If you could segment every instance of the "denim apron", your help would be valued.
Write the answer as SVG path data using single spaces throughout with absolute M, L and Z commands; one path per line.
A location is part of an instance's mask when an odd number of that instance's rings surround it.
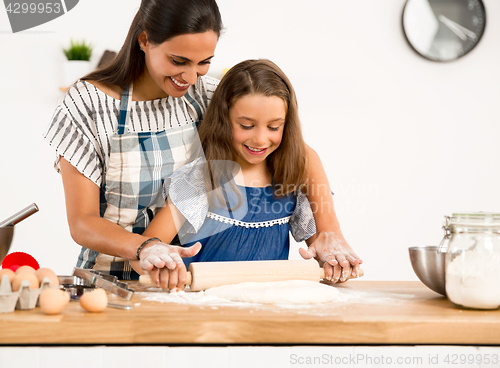
M 189 148 L 198 141 L 197 125 L 201 119 L 201 109 L 195 100 L 187 94 L 177 101 L 190 115 L 195 122 L 178 127 L 160 131 L 150 132 L 129 133 L 127 129 L 129 125 L 131 112 L 132 86 L 124 88 L 121 98 L 117 132 L 112 136 L 109 164 L 106 174 L 105 183 L 101 191 L 101 217 L 113 222 L 133 233 L 142 234 L 156 213 L 165 203 L 162 193 L 164 179 L 171 175 L 173 171 L 187 162 Z M 82 247 L 77 267 L 90 268 L 108 273 L 124 280 L 137 279 L 138 275 L 131 267 L 128 259 L 113 256 L 101 253 Z

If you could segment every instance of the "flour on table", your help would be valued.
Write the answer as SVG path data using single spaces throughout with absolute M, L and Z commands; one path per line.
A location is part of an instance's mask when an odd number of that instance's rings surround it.
M 287 280 L 289 281 L 269 282 L 250 282 L 216 287 L 203 291 L 198 292 L 182 291 L 178 292 L 142 293 L 143 299 L 152 301 L 169 302 L 185 304 L 204 305 L 223 305 L 248 306 L 256 303 L 261 304 L 274 304 L 283 306 L 302 305 L 312 305 L 322 303 L 343 302 L 348 299 L 335 287 L 311 281 L 297 280 Z
M 335 302 L 343 301 L 342 294 L 334 287 L 323 284 L 317 282 L 301 280 L 287 280 L 289 281 L 267 282 L 262 283 L 256 282 L 249 282 L 230 285 L 226 285 L 212 288 L 205 291 L 205 295 L 215 296 L 237 302 L 245 302 L 267 304 L 313 304 Z

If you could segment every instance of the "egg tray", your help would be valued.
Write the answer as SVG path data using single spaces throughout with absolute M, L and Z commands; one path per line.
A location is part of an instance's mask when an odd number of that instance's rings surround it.
M 3 275 L 3 276 L 0 282 L 0 313 L 7 313 L 12 312 L 15 310 L 28 310 L 33 309 L 37 306 L 40 293 L 46 288 L 50 288 L 50 279 L 46 277 L 42 279 L 40 288 L 36 289 L 31 289 L 30 282 L 27 280 L 23 280 L 18 291 L 13 291 L 11 285 L 8 275 Z
M 116 277 L 111 275 L 102 273 L 98 271 L 85 269 L 75 268 L 72 276 L 58 276 L 61 289 L 69 293 L 71 300 L 77 301 L 85 292 L 90 291 L 98 287 L 102 288 L 109 292 L 121 297 L 127 301 L 132 298 L 134 291 L 128 288 L 127 283 L 119 282 Z M 46 288 L 50 287 L 50 279 L 46 277 L 42 279 L 40 288 L 36 289 L 31 289 L 29 281 L 23 280 L 20 285 L 20 289 L 14 293 L 8 275 L 4 275 L 0 281 L 0 313 L 8 313 L 17 310 L 28 310 L 33 309 L 37 306 L 40 293 Z

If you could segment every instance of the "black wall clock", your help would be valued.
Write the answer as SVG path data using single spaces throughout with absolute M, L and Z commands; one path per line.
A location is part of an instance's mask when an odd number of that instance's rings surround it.
M 485 30 L 486 18 L 485 9 L 482 0 L 407 0 L 404 8 L 402 21 L 404 33 L 409 43 L 418 54 L 432 61 L 449 61 L 454 60 L 470 52 L 479 42 Z

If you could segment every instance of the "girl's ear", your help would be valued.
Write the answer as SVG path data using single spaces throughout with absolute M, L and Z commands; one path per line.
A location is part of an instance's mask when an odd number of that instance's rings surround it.
M 146 31 L 142 31 L 138 37 L 138 42 L 141 49 L 146 47 L 148 44 L 148 39 Z

